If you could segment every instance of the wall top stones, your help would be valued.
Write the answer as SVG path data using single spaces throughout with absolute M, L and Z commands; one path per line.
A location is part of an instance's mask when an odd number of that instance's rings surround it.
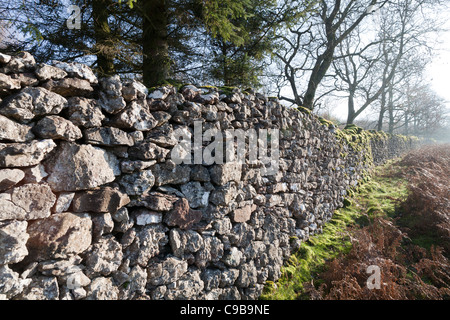
M 222 90 L 212 87 L 198 88 L 190 84 L 177 89 L 170 85 L 148 90 L 136 80 L 121 80 L 118 76 L 99 78 L 84 64 L 54 61 L 50 64 L 37 63 L 29 53 L 23 52 L 15 56 L 0 54 L 0 280 L 0 299 L 257 299 L 267 281 L 277 281 L 284 261 L 308 238 L 318 232 L 342 203 L 348 189 L 357 184 L 373 166 L 414 147 L 413 139 L 363 132 L 353 128 L 342 131 L 309 113 L 282 106 L 279 102 L 254 91 Z M 214 133 L 238 129 L 247 132 L 266 129 L 269 135 L 244 140 L 244 151 L 263 150 L 258 145 L 266 143 L 270 152 L 277 142 L 278 158 L 260 157 L 253 162 L 246 153 L 243 163 L 232 162 L 218 163 L 174 161 L 173 153 L 180 145 L 180 138 L 188 136 L 195 140 L 196 132 L 204 135 L 199 145 L 187 140 L 192 149 L 177 149 L 185 152 L 183 160 L 195 160 L 196 151 L 220 159 L 211 150 L 221 142 Z M 275 163 L 277 169 L 269 175 L 266 169 Z

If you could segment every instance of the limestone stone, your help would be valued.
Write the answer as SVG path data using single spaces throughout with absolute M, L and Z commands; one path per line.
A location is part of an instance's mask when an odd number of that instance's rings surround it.
M 59 80 L 65 78 L 68 74 L 63 70 L 59 68 L 47 64 L 41 63 L 39 63 L 35 69 L 35 73 L 37 77 L 40 81 L 46 81 L 51 79 L 55 80 Z
M 0 94 L 5 93 L 9 93 L 9 90 L 16 90 L 21 89 L 21 85 L 19 81 L 15 79 L 14 79 L 7 75 L 2 73 L 0 73 Z
M 99 213 L 104 212 L 108 212 L 114 214 L 119 209 L 124 206 L 130 202 L 128 195 L 123 193 L 117 189 L 109 187 L 100 187 L 97 189 L 78 192 L 75 195 L 72 202 L 72 208 L 73 212 L 95 212 Z
M 239 182 L 241 177 L 242 171 L 242 164 L 235 162 L 227 162 L 227 163 L 215 165 L 210 169 L 211 181 L 218 185 L 223 185 L 230 181 Z
M 24 288 L 28 286 L 33 279 L 27 279 L 25 280 L 20 278 L 18 273 L 12 270 L 6 265 L 0 265 L 0 298 L 3 297 L 3 299 L 10 299 L 14 298 L 20 294 L 24 289 Z
M 70 63 L 53 60 L 52 65 L 65 71 L 69 76 L 87 80 L 92 84 L 96 84 L 98 83 L 98 79 L 90 68 L 84 64 L 79 63 L 75 62 Z
M 112 120 L 111 124 L 119 128 L 131 130 L 148 131 L 152 129 L 157 126 L 158 122 L 152 115 L 149 110 L 135 101 L 131 101 L 125 110 L 116 115 Z
M 9 55 L 2 53 L 0 53 L 0 63 L 5 64 L 6 64 L 10 61 L 12 57 Z
M 37 122 L 33 129 L 34 133 L 41 138 L 46 139 L 60 139 L 68 141 L 74 141 L 82 138 L 81 130 L 70 121 L 56 115 L 51 115 L 43 118 Z
M 54 92 L 64 97 L 80 96 L 84 96 L 88 95 L 94 91 L 89 81 L 81 79 L 75 78 L 66 78 L 59 80 L 49 80 L 42 85 L 42 87 L 52 92 Z
M 106 117 L 102 114 L 101 109 L 98 105 L 95 100 L 82 97 L 72 97 L 68 99 L 68 106 L 69 120 L 78 126 L 89 128 L 98 127 L 102 125 L 102 120 Z
M 94 188 L 115 180 L 115 176 L 120 174 L 119 162 L 115 156 L 103 149 L 87 145 L 81 145 L 69 142 L 62 142 L 58 148 L 54 156 L 45 163 L 49 174 L 47 181 L 53 191 L 76 191 Z
M 39 164 L 57 145 L 50 139 L 39 140 L 34 140 L 28 143 L 0 143 L 0 167 L 22 167 L 33 166 Z
M 118 269 L 122 262 L 123 254 L 121 245 L 111 236 L 107 236 L 109 237 L 102 238 L 97 242 L 93 244 L 85 256 L 85 261 L 88 272 L 90 274 L 107 276 Z
M 139 142 L 129 150 L 129 154 L 133 157 L 140 160 L 155 160 L 160 161 L 166 158 L 170 150 L 161 147 L 151 142 L 145 141 L 146 140 Z
M 78 214 L 67 212 L 54 214 L 49 217 L 35 221 L 29 225 L 27 230 L 30 236 L 27 245 L 29 251 L 29 255 L 36 261 L 61 258 L 66 258 L 71 255 L 81 253 L 88 249 L 91 243 L 92 222 L 88 214 Z
M 87 293 L 86 300 L 118 300 L 119 290 L 114 284 L 112 279 L 107 277 L 95 277 L 87 288 Z
M 100 84 L 101 90 L 99 94 L 99 104 L 103 110 L 110 114 L 115 114 L 121 111 L 126 107 L 126 103 L 122 95 L 122 84 L 118 75 L 107 77 L 100 79 Z
M 4 115 L 10 118 L 17 120 L 22 123 L 28 123 L 35 117 L 50 114 L 59 114 L 67 105 L 67 100 L 59 94 L 49 91 L 47 89 L 39 87 L 28 87 L 23 89 L 15 95 L 9 98 L 7 103 L 0 109 L 0 114 Z
M 31 70 L 35 68 L 36 62 L 33 56 L 28 52 L 20 52 L 20 53 L 14 56 L 10 57 L 9 61 L 1 68 L 0 67 L 0 72 L 7 73 L 16 73 L 25 72 Z
M 99 128 L 91 128 L 84 130 L 85 141 L 90 144 L 105 146 L 133 146 L 134 142 L 133 138 L 126 132 L 120 129 L 112 127 L 103 127 Z
M 18 221 L 14 220 L 12 221 L 4 222 L 0 222 L 0 265 L 17 263 L 23 260 L 26 255 L 27 257 L 28 251 L 26 245 L 26 243 L 29 237 L 27 233 L 27 225 L 28 225 L 26 221 Z
M 160 186 L 168 184 L 176 184 L 174 185 L 183 184 L 189 182 L 191 170 L 189 166 L 175 165 L 173 162 L 167 161 L 165 163 L 157 164 L 151 167 L 153 173 L 155 177 L 155 185 Z
M 0 198 L 0 220 L 16 219 L 19 220 L 33 220 L 47 217 L 51 214 L 50 210 L 53 206 L 56 200 L 56 196 L 52 192 L 48 185 L 44 184 L 26 184 L 19 187 L 14 188 L 10 190 Z
M 141 195 L 148 191 L 155 183 L 155 178 L 151 170 L 146 170 L 142 171 L 136 172 L 129 174 L 125 174 L 120 177 L 119 184 L 124 188 L 125 192 L 129 195 Z
M 125 100 L 129 102 L 130 101 L 140 99 L 145 99 L 148 94 L 148 89 L 141 83 L 140 82 L 133 79 L 124 83 L 122 89 L 122 95 Z
M 25 183 L 40 183 L 45 178 L 49 175 L 48 174 L 45 170 L 45 168 L 42 164 L 38 164 L 38 165 L 30 167 L 24 168 L 23 170 L 25 174 L 25 177 L 23 181 Z
M 133 215 L 135 216 L 136 221 L 136 225 L 140 225 L 140 226 L 152 224 L 157 224 L 162 222 L 162 213 L 158 212 L 151 211 L 147 209 L 142 208 L 137 210 L 133 211 Z
M 167 98 L 172 91 L 173 87 L 164 86 L 162 87 L 157 88 L 147 95 L 149 99 L 154 99 L 163 100 Z
M 75 195 L 75 192 L 63 192 L 58 195 L 58 197 L 54 207 L 54 212 L 56 213 L 60 213 L 68 211 L 73 199 Z
M 0 192 L 2 192 L 12 187 L 21 181 L 25 176 L 25 172 L 19 169 L 0 169 Z

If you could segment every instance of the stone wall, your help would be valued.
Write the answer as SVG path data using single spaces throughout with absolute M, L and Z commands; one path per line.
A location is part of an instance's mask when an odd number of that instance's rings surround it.
M 26 52 L 13 57 L 0 53 L 0 297 L 4 299 L 257 299 L 266 281 L 278 280 L 283 262 L 310 236 L 319 232 L 337 207 L 341 207 L 347 191 L 367 175 L 371 167 L 414 147 L 416 141 L 409 138 L 364 132 L 354 126 L 343 131 L 309 113 L 282 106 L 275 100 L 253 91 L 223 90 L 186 85 L 178 89 L 166 86 L 148 91 L 141 83 L 112 77 L 100 79 L 85 65 L 53 61 L 52 65 L 39 64 Z M 177 148 L 180 133 L 195 135 L 199 123 L 202 134 L 211 129 L 221 132 L 228 129 L 278 129 L 279 145 L 278 171 L 266 174 L 273 162 L 255 161 L 214 163 L 198 162 L 177 164 L 171 152 Z M 212 142 L 204 141 L 199 147 L 204 152 Z M 195 159 L 195 147 L 186 159 Z M 277 140 L 268 136 L 268 145 Z

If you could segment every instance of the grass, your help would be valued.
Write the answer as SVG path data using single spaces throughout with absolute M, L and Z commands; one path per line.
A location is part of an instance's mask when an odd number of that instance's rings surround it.
M 393 160 L 385 165 L 375 169 L 373 178 L 357 187 L 345 201 L 347 206 L 335 211 L 331 220 L 324 225 L 322 233 L 311 238 L 306 242 L 302 244 L 298 252 L 291 256 L 285 267 L 282 268 L 282 275 L 277 283 L 268 282 L 260 299 L 277 300 L 290 300 L 307 298 L 304 291 L 304 284 L 309 283 L 313 280 L 320 284 L 320 280 L 316 276 L 325 270 L 326 263 L 342 254 L 348 253 L 352 247 L 350 228 L 354 226 L 363 226 L 368 224 L 377 216 L 383 212 L 393 215 L 400 199 L 404 199 L 407 194 L 406 180 L 390 174 L 392 168 Z

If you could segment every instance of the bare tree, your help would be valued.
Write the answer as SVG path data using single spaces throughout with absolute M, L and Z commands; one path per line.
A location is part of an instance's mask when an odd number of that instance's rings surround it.
M 325 77 L 334 59 L 337 46 L 343 42 L 372 11 L 374 7 L 381 8 L 389 1 L 365 0 L 358 1 L 350 0 L 319 0 L 316 8 L 295 27 L 290 29 L 289 33 L 280 36 L 280 49 L 276 54 L 283 65 L 282 78 L 289 84 L 293 94 L 293 98 L 288 98 L 279 94 L 280 98 L 313 110 L 318 86 Z M 298 86 L 298 77 L 308 74 L 308 80 L 303 91 Z

